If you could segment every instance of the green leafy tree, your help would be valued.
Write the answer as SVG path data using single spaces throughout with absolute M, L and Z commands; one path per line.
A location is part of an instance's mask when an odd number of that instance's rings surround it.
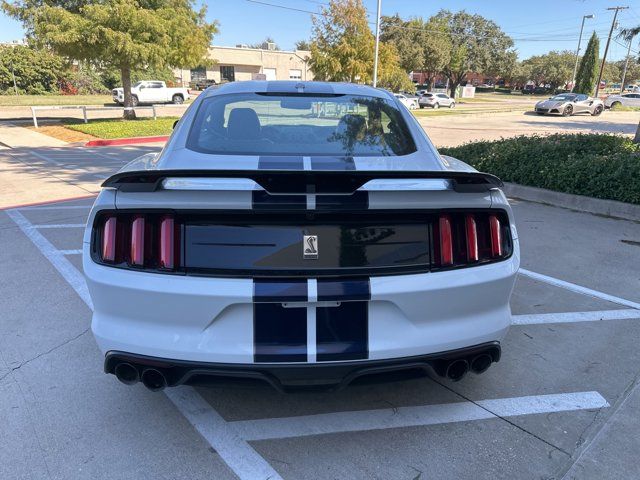
M 594 92 L 598 78 L 600 62 L 599 61 L 599 39 L 594 31 L 588 43 L 585 53 L 580 62 L 576 77 L 574 92 L 592 95 Z
M 532 80 L 538 84 L 548 85 L 554 90 L 560 87 L 565 87 L 571 80 L 575 59 L 575 54 L 570 51 L 552 51 L 546 54 L 533 56 L 522 62 L 529 78 L 524 81 Z
M 0 47 L 0 93 L 14 93 L 14 74 L 15 76 L 15 85 L 19 93 L 34 94 L 57 93 L 59 89 L 59 82 L 67 73 L 68 67 L 64 59 L 47 49 L 37 49 L 24 45 L 6 46 Z
M 361 0 L 331 0 L 327 7 L 323 7 L 321 15 L 312 17 L 313 26 L 311 44 L 311 57 L 309 63 L 314 73 L 315 78 L 320 80 L 368 83 L 372 82 L 374 58 L 374 37 L 367 20 L 366 11 Z M 401 66 L 397 48 L 380 41 L 378 69 L 379 85 L 394 90 L 410 90 L 414 88 L 406 72 Z
M 306 40 L 300 40 L 296 42 L 295 43 L 295 49 L 298 50 L 309 51 L 311 47 L 309 42 Z
M 22 20 L 38 42 L 48 46 L 61 55 L 81 61 L 97 61 L 119 69 L 124 92 L 125 107 L 132 107 L 131 85 L 132 71 L 137 68 L 190 67 L 202 64 L 207 54 L 212 36 L 216 31 L 217 22 L 209 23 L 205 20 L 206 8 L 195 10 L 191 0 L 105 0 L 88 4 L 82 1 L 50 5 L 47 1 L 40 5 L 33 3 L 39 0 L 27 0 L 9 5 L 5 1 L 2 6 L 6 12 Z M 125 108 L 124 118 L 136 118 L 133 109 Z
M 449 36 L 450 54 L 447 64 L 443 67 L 443 73 L 448 77 L 450 89 L 453 95 L 460 84 L 466 80 L 467 73 L 472 72 L 490 75 L 500 75 L 501 72 L 513 70 L 516 60 L 512 39 L 504 33 L 496 23 L 479 15 L 473 15 L 463 11 L 453 13 L 443 9 L 435 17 L 444 22 Z
M 360 82 L 365 83 L 372 81 L 374 39 L 367 21 L 366 11 L 361 0 L 331 0 L 327 7 L 322 7 L 322 15 L 312 17 L 311 59 L 309 63 L 317 80 Z
M 629 42 L 633 42 L 634 38 L 640 35 L 640 25 L 630 28 L 624 29 L 620 32 L 620 36 L 625 40 Z M 634 143 L 640 143 L 640 122 L 639 122 L 634 139 Z M 627 78 L 631 79 L 640 78 L 640 72 L 637 76 L 633 75 L 629 75 Z M 640 56 L 636 60 L 640 65 Z

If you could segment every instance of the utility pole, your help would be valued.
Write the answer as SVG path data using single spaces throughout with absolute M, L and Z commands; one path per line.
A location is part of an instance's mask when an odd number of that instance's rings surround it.
M 579 40 L 576 52 L 576 57 L 575 64 L 573 72 L 572 81 L 572 86 L 571 91 L 573 91 L 575 86 L 577 70 L 578 66 L 579 59 L 579 55 L 581 43 L 585 19 L 591 19 L 595 18 L 595 15 L 592 14 L 588 15 L 584 15 L 582 18 L 581 28 L 580 33 Z
M 381 0 L 377 0 L 377 12 L 376 27 L 375 44 L 374 61 L 373 84 L 374 89 L 377 85 L 378 61 L 379 46 L 380 24 Z
M 600 70 L 597 81 L 594 97 L 598 97 L 599 90 L 607 55 L 611 39 L 612 34 L 616 24 L 616 21 L 619 10 L 629 9 L 628 5 L 624 7 L 619 6 L 617 7 L 611 7 L 606 9 L 615 11 L 611 27 L 605 48 L 604 54 L 601 65 Z
M 633 37 L 629 39 L 628 49 L 626 57 L 625 62 L 625 63 L 622 75 L 620 93 L 622 94 L 624 91 L 624 86 L 630 55 L 630 53 Z

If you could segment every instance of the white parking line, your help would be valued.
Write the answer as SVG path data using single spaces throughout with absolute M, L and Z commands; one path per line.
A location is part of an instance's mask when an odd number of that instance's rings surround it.
M 339 412 L 305 416 L 229 422 L 245 440 L 251 441 L 289 438 L 324 434 L 374 430 L 453 423 L 502 417 L 601 408 L 608 407 L 609 403 L 597 392 L 585 392 L 532 396 L 465 402 L 372 410 Z
M 68 206 L 70 205 L 48 206 L 34 205 L 30 206 L 20 207 L 19 210 L 49 210 L 72 209 L 82 209 L 89 210 L 91 207 L 91 205 L 74 205 Z
M 281 477 L 264 458 L 259 455 L 245 440 L 240 437 L 230 423 L 225 421 L 193 388 L 184 386 L 167 389 L 165 393 L 178 409 L 196 429 L 212 446 L 240 479 L 281 479 Z
M 72 249 L 68 250 L 60 250 L 58 251 L 64 255 L 75 255 L 82 254 L 82 249 Z
M 164 392 L 176 406 L 179 412 L 188 419 L 211 446 L 215 448 L 221 458 L 234 472 L 242 480 L 266 479 L 277 480 L 282 480 L 281 476 L 245 441 L 237 438 L 229 428 L 227 422 L 191 387 L 182 387 L 174 393 L 168 390 Z M 84 277 L 80 271 L 58 250 L 17 210 L 6 210 L 8 215 L 51 263 L 92 311 L 93 306 Z
M 512 315 L 513 325 L 529 325 L 540 324 L 563 323 L 592 322 L 612 320 L 635 319 L 640 319 L 640 310 L 632 309 L 621 309 L 617 310 L 595 311 L 573 312 L 540 314 Z
M 31 225 L 31 228 L 40 229 L 47 229 L 70 228 L 83 228 L 87 225 L 85 224 L 82 223 L 78 224 L 47 224 Z
M 526 276 L 549 284 L 585 295 L 590 296 L 636 309 L 640 309 L 640 303 L 635 302 L 611 295 L 595 290 L 565 281 L 559 279 L 520 268 L 519 273 Z
M 17 210 L 7 210 L 6 213 L 18 226 L 23 232 L 39 249 L 42 253 L 52 264 L 86 304 L 89 308 L 93 310 L 93 306 L 84 277 L 72 263 L 58 250 Z

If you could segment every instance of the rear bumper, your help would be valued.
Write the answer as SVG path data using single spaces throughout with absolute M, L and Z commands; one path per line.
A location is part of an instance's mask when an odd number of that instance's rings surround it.
M 235 364 L 182 361 L 138 355 L 123 352 L 113 351 L 107 353 L 104 366 L 105 373 L 114 374 L 115 366 L 121 363 L 128 363 L 138 371 L 139 378 L 146 369 L 155 369 L 162 373 L 169 387 L 187 384 L 213 383 L 217 380 L 230 378 L 255 380 L 264 382 L 283 392 L 300 387 L 319 387 L 338 389 L 345 387 L 357 378 L 393 372 L 412 370 L 432 371 L 441 376 L 445 376 L 447 366 L 456 360 L 465 360 L 470 364 L 479 355 L 490 355 L 492 363 L 500 361 L 501 349 L 499 342 L 489 342 L 480 345 L 433 354 L 385 360 L 307 364 Z

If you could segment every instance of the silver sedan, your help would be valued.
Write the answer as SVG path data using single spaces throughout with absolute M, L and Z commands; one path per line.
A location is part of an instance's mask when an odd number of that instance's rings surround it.
M 604 104 L 601 99 L 590 97 L 584 94 L 568 93 L 562 93 L 545 100 L 536 103 L 535 108 L 535 112 L 540 115 L 551 114 L 558 114 L 564 116 L 570 116 L 579 113 L 588 113 L 594 116 L 600 115 L 604 109 Z

